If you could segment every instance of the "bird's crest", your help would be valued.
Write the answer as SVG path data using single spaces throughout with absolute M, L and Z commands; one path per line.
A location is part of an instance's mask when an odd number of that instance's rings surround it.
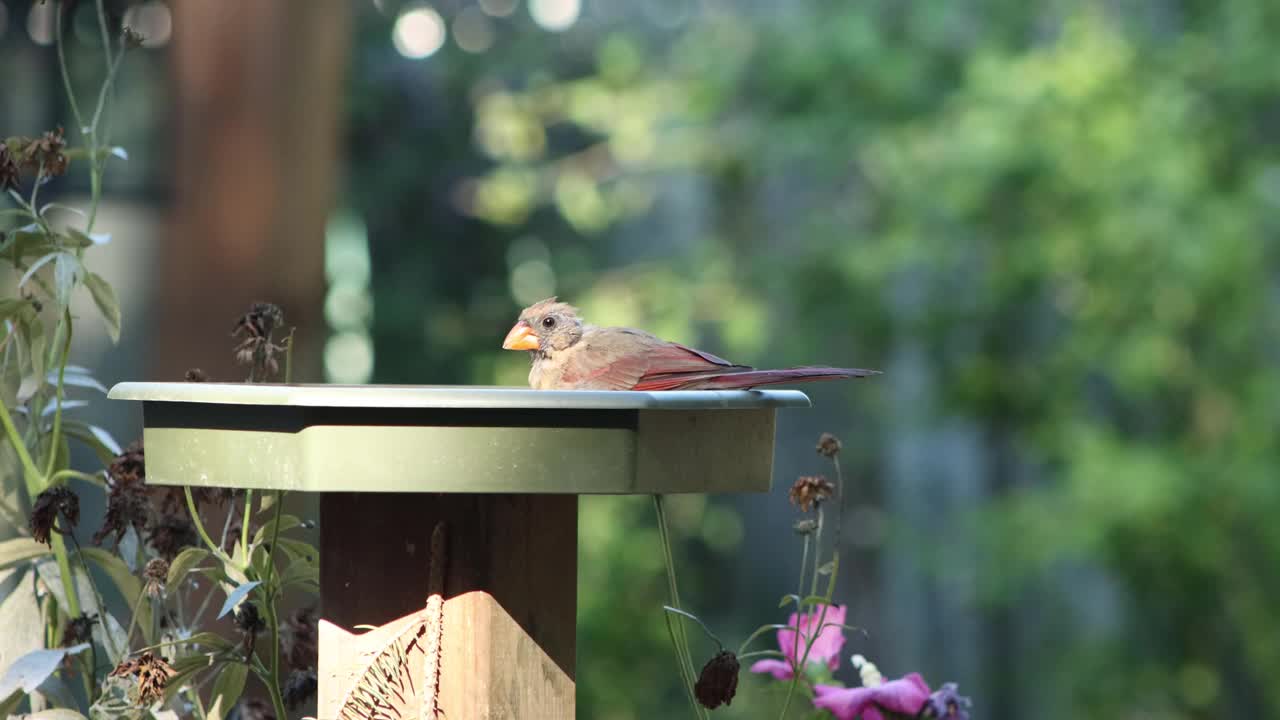
M 537 317 L 549 314 L 558 314 L 579 317 L 579 312 L 577 308 L 566 303 L 558 302 L 557 297 L 553 296 L 533 304 L 526 308 L 521 314 L 521 318 Z

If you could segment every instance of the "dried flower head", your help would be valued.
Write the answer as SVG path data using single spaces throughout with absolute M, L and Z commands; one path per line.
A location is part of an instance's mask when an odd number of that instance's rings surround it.
M 284 702 L 288 709 L 293 710 L 305 704 L 316 694 L 318 687 L 318 679 L 315 670 L 295 670 L 290 673 L 282 692 Z
M 122 482 L 142 482 L 145 478 L 145 450 L 141 441 L 136 441 L 131 444 L 120 454 L 116 456 L 108 467 L 108 475 L 114 480 Z
M 185 376 L 185 380 L 188 382 L 208 382 L 208 376 L 201 368 L 191 368 L 186 371 Z
M 97 546 L 109 535 L 113 535 L 117 544 L 121 541 L 128 527 L 132 526 L 141 536 L 148 526 L 150 514 L 147 489 L 144 484 L 145 472 L 145 460 L 142 443 L 133 443 L 114 459 L 108 468 L 108 499 L 106 515 L 102 526 L 92 539 Z
M 289 666 L 295 670 L 304 670 L 317 667 L 318 659 L 318 637 L 315 619 L 315 608 L 303 608 L 298 610 L 281 625 L 281 647 L 289 662 Z
M 941 718 L 953 718 L 957 720 L 968 720 L 969 716 L 968 709 L 971 705 L 971 699 L 958 694 L 958 685 L 954 683 L 945 683 L 940 689 L 932 693 L 921 712 L 922 717 Z
M 0 192 L 19 189 L 20 169 L 17 161 L 9 149 L 7 143 L 0 141 Z
M 245 337 L 234 349 L 236 361 L 241 364 L 250 366 L 250 382 L 263 380 L 279 372 L 279 365 L 276 354 L 284 350 L 284 346 L 273 342 L 272 333 L 284 323 L 284 312 L 274 304 L 258 302 L 252 305 L 249 311 L 238 319 L 233 335 Z
M 830 433 L 823 432 L 820 437 L 816 447 L 817 452 L 827 458 L 833 458 L 839 454 L 842 448 L 842 444 L 840 440 Z
M 700 704 L 709 709 L 716 709 L 720 704 L 730 705 L 737 689 L 740 665 L 734 653 L 727 650 L 722 650 L 705 664 L 694 687 L 696 697 Z
M 167 581 L 170 565 L 169 561 L 163 558 L 154 558 L 149 560 L 144 569 L 143 576 L 145 583 L 145 591 L 150 597 L 158 598 L 163 596 Z
M 90 615 L 82 614 L 74 618 L 69 619 L 64 629 L 62 643 L 62 647 L 71 647 L 91 640 L 92 634 L 92 627 L 99 622 L 97 614 Z
M 152 522 L 148 531 L 147 539 L 152 548 L 162 557 L 171 562 L 184 548 L 199 546 L 199 538 L 195 529 L 187 514 L 163 514 L 156 517 Z
M 257 635 L 266 627 L 256 603 L 245 601 L 234 612 L 235 624 L 239 630 L 247 635 Z
M 835 489 L 834 485 L 823 476 L 801 476 L 795 482 L 789 492 L 789 498 L 791 502 L 805 512 L 809 511 L 812 507 L 831 497 L 834 493 Z
M 145 38 L 141 34 L 131 27 L 123 26 L 121 33 L 121 41 L 123 46 L 127 49 L 137 49 L 143 47 Z
M 79 523 L 79 501 L 75 493 L 65 486 L 56 486 L 44 490 L 37 496 L 30 517 L 30 528 L 33 538 L 38 542 L 51 545 L 50 533 L 54 532 L 67 533 Z M 65 522 L 61 524 L 57 523 L 57 518 L 60 514 Z
M 242 699 L 238 705 L 239 714 L 240 720 L 276 720 L 275 716 L 272 711 L 271 705 L 259 698 Z
M 63 128 L 59 126 L 55 130 L 47 131 L 39 138 L 26 140 L 21 153 L 21 164 L 24 169 L 43 173 L 45 177 L 59 176 L 65 173 L 70 162 L 64 151 L 66 147 Z
M 156 700 L 161 699 L 168 680 L 177 674 L 165 659 L 150 652 L 145 652 L 141 656 L 123 661 L 109 674 L 113 677 L 126 676 L 137 678 L 137 704 L 142 705 L 149 705 Z

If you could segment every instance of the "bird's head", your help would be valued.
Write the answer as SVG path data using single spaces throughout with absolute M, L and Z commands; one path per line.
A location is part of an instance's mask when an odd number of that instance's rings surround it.
M 582 339 L 583 323 L 576 308 L 558 301 L 553 297 L 530 306 L 522 311 L 517 322 L 508 333 L 502 347 L 509 350 L 525 350 L 544 355 L 569 348 Z

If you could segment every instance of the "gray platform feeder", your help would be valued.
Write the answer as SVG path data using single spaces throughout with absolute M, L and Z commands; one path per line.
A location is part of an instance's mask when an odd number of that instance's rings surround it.
M 437 701 L 449 720 L 473 718 L 574 718 L 577 523 L 577 495 L 765 492 L 770 488 L 776 409 L 811 405 L 799 391 L 702 391 L 650 392 L 556 391 L 474 387 L 287 385 L 190 383 L 119 383 L 109 392 L 112 399 L 142 401 L 148 484 L 319 492 L 320 496 L 321 625 L 319 718 L 333 718 L 350 689 L 351 669 L 361 665 L 360 636 L 349 631 L 357 625 L 386 625 L 422 610 L 427 595 L 429 546 L 433 529 L 444 520 L 448 533 L 444 583 L 445 619 Z

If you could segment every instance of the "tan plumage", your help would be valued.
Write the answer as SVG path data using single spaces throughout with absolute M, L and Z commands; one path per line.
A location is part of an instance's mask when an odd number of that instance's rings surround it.
M 740 389 L 767 385 L 862 377 L 879 373 L 872 370 L 824 367 L 802 367 L 774 370 L 760 370 L 736 364 L 711 354 L 661 339 L 644 331 L 620 327 L 598 327 L 582 321 L 576 308 L 552 298 L 526 307 L 504 341 L 503 348 L 529 351 L 533 359 L 528 383 L 535 389 L 624 390 Z

